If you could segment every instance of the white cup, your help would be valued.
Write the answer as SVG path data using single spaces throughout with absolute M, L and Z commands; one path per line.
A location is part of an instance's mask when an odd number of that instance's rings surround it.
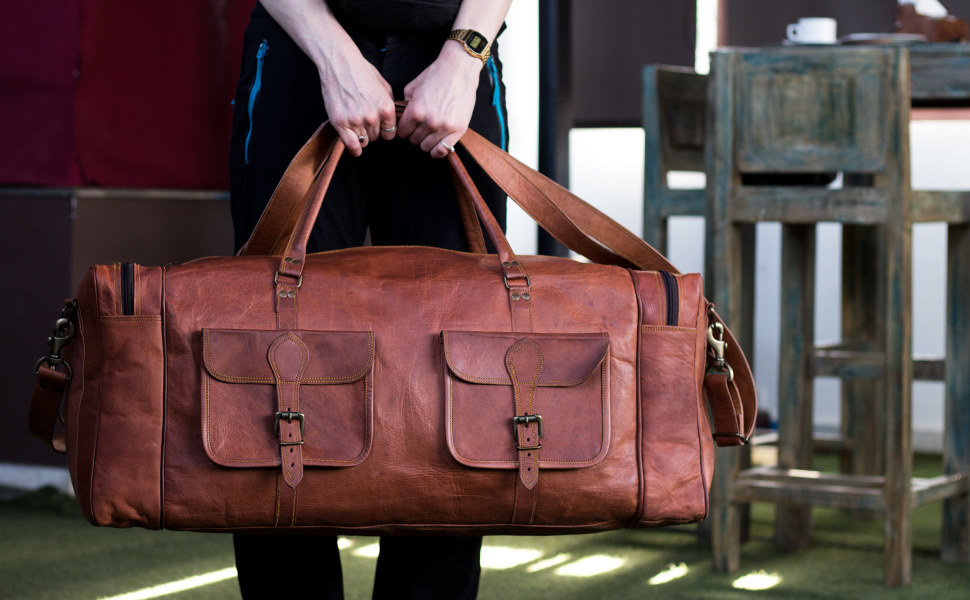
M 796 43 L 817 44 L 828 44 L 835 43 L 836 39 L 837 22 L 834 18 L 817 17 L 799 18 L 798 23 L 787 25 L 787 39 L 792 42 Z

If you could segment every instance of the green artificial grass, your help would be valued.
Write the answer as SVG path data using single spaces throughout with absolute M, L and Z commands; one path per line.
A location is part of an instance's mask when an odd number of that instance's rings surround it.
M 970 565 L 945 565 L 939 560 L 940 506 L 937 502 L 914 513 L 913 585 L 893 590 L 883 586 L 883 520 L 857 518 L 841 510 L 817 509 L 813 512 L 814 536 L 808 548 L 798 551 L 779 551 L 771 541 L 774 509 L 772 505 L 753 505 L 751 539 L 742 546 L 741 569 L 734 573 L 715 573 L 712 568 L 710 546 L 697 540 L 693 527 L 657 530 L 619 531 L 588 535 L 540 537 L 487 536 L 483 553 L 483 572 L 480 600 L 544 599 L 578 600 L 662 598 L 700 600 L 769 599 L 961 599 L 970 597 Z M 83 521 L 73 500 L 50 490 L 40 490 L 0 504 L 0 600 L 91 599 L 116 595 L 233 566 L 231 540 L 228 535 L 93 528 Z M 344 538 L 342 553 L 347 600 L 369 600 L 374 566 L 374 538 Z M 240 598 L 234 578 L 162 597 L 166 598 L 212 600 Z M 916 466 L 920 475 L 939 473 L 939 457 L 919 457 Z M 763 590 L 739 589 L 743 584 L 771 586 Z

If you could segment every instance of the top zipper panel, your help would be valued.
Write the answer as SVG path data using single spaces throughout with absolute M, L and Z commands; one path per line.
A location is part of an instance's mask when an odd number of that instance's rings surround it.
M 679 291 L 676 277 L 671 273 L 664 271 L 660 271 L 660 273 L 665 291 L 666 299 L 666 325 L 671 326 L 677 326 L 679 319 Z
M 126 316 L 135 314 L 135 277 L 134 273 L 135 265 L 129 262 L 125 262 L 120 265 L 121 312 L 121 314 Z

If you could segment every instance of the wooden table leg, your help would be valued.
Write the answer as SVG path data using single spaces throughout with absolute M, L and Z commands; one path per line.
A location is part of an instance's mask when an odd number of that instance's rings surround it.
M 814 346 L 814 334 L 816 225 L 782 225 L 782 234 L 780 336 L 781 340 L 779 362 L 779 414 L 778 418 L 779 450 L 779 467 L 793 469 L 810 469 L 812 465 L 813 443 L 813 379 L 808 367 Z M 777 505 L 776 512 L 776 542 L 780 548 L 790 549 L 802 548 L 808 544 L 811 536 L 812 510 L 808 504 Z
M 948 321 L 946 359 L 946 405 L 944 421 L 944 468 L 946 474 L 970 473 L 970 370 L 970 298 L 966 295 L 970 287 L 970 225 L 951 225 L 948 232 L 947 305 Z M 942 543 L 941 555 L 945 562 L 970 564 L 970 497 L 966 494 L 944 500 L 943 505 Z

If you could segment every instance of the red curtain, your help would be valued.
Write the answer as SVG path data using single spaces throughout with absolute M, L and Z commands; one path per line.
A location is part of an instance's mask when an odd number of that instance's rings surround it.
M 132 2 L 128 0 L 36 0 L 12 6 L 0 27 L 15 51 L 0 55 L 0 132 L 5 132 L 0 157 L 0 184 L 91 185 L 111 187 L 224 188 L 228 185 L 227 163 L 233 92 L 238 73 L 243 31 L 255 0 L 167 0 L 163 2 Z
M 68 185 L 78 183 L 79 179 L 74 161 L 74 139 L 73 128 L 75 71 L 78 61 L 78 3 L 61 0 L 35 0 L 31 2 L 8 3 L 4 17 L 0 19 L 0 38 L 3 50 L 0 54 L 0 183 L 27 184 Z

